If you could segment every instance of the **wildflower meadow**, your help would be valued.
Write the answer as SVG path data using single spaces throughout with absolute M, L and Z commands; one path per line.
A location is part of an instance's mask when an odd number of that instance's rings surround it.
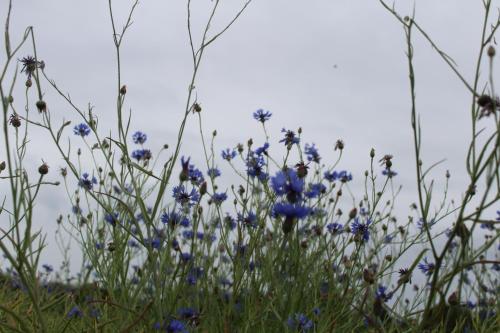
M 183 25 L 170 33 L 184 36 L 189 67 L 188 82 L 174 82 L 184 88 L 182 96 L 147 95 L 147 87 L 128 81 L 127 56 L 140 50 L 126 48 L 128 37 L 142 20 L 134 20 L 138 10 L 148 2 L 104 0 L 107 28 L 107 55 L 113 63 L 112 94 L 106 97 L 112 110 L 92 106 L 92 96 L 81 96 L 94 81 L 84 77 L 73 77 L 70 84 L 78 90 L 69 92 L 53 73 L 59 65 L 44 55 L 36 26 L 27 26 L 21 35 L 11 32 L 19 0 L 1 0 L 0 5 L 4 33 L 0 70 L 0 95 L 2 103 L 2 134 L 0 153 L 0 332 L 500 332 L 500 100 L 496 92 L 494 72 L 498 70 L 496 36 L 500 21 L 500 4 L 492 0 L 475 1 L 483 19 L 476 22 L 477 44 L 460 46 L 473 48 L 477 55 L 473 76 L 464 75 L 461 68 L 419 20 L 418 5 L 409 14 L 385 0 L 372 1 L 400 31 L 399 53 L 405 64 L 406 122 L 393 125 L 410 132 L 412 174 L 400 168 L 402 162 L 386 139 L 384 151 L 372 148 L 376 143 L 365 142 L 364 153 L 352 158 L 348 136 L 340 138 L 332 131 L 328 142 L 313 142 L 308 136 L 315 129 L 281 123 L 274 126 L 279 111 L 263 106 L 243 111 L 237 123 L 221 121 L 216 130 L 205 125 L 217 112 L 203 103 L 203 89 L 217 73 L 210 72 L 210 54 L 260 1 L 183 0 Z M 419 66 L 415 64 L 415 39 L 430 46 L 433 56 L 449 71 L 470 103 L 456 113 L 456 119 L 466 119 L 468 127 L 459 129 L 466 139 L 464 160 L 448 168 L 461 169 L 465 177 L 459 181 L 441 165 L 447 162 L 426 159 L 427 145 L 419 100 Z M 140 94 L 166 108 L 167 99 L 181 100 L 182 109 L 169 110 L 167 117 L 146 117 L 137 112 Z M 253 135 L 223 146 L 224 127 L 243 128 L 250 126 L 257 128 Z M 63 72 L 84 66 L 100 81 L 104 73 L 93 71 L 91 60 L 71 58 Z M 411 205 L 398 206 L 398 198 L 407 181 L 412 182 Z M 175 124 L 175 132 L 155 139 L 162 121 Z M 345 166 L 346 154 L 366 171 L 359 173 Z M 451 99 L 444 89 L 433 93 L 433 99 Z M 225 6 L 233 6 L 230 17 L 218 15 Z M 454 194 L 448 190 L 456 183 L 467 184 Z M 51 148 L 57 156 L 35 159 Z M 448 123 L 439 123 L 441 136 L 450 130 Z M 53 192 L 62 193 L 64 200 L 46 198 Z M 53 219 L 47 221 L 40 212 L 49 211 Z M 363 136 L 352 123 L 352 136 Z M 149 76 L 162 76 L 160 68 Z M 238 109 L 240 105 L 227 105 L 227 109 Z M 111 127 L 103 120 L 112 119 Z

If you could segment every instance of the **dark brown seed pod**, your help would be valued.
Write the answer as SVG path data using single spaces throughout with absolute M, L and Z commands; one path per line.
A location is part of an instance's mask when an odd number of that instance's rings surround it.
M 46 175 L 48 173 L 49 169 L 48 165 L 45 163 L 44 163 L 38 168 L 38 172 L 42 175 Z

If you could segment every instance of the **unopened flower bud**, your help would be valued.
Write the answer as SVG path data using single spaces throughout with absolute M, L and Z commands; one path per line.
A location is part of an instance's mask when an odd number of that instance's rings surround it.
M 496 52 L 495 48 L 491 45 L 490 45 L 487 51 L 487 55 L 491 58 L 495 56 Z
M 26 83 L 25 84 L 26 87 L 29 88 L 32 86 L 32 80 L 31 79 L 27 79 Z
M 48 173 L 49 169 L 48 165 L 45 163 L 43 163 L 38 169 L 39 173 L 42 175 L 46 175 Z
M 196 112 L 198 112 L 198 113 L 202 111 L 202 110 L 201 106 L 197 103 L 196 102 L 193 106 L 193 110 Z
M 42 100 L 39 100 L 36 104 L 37 110 L 38 108 L 39 113 L 46 112 L 47 108 L 46 102 Z
M 128 86 L 124 85 L 120 88 L 120 93 L 121 95 L 125 95 L 127 91 L 127 87 Z
M 356 217 L 357 213 L 357 209 L 355 208 L 353 208 L 349 213 L 349 219 L 354 219 Z
M 6 162 L 4 161 L 3 160 L 0 164 L 0 172 L 6 169 Z
M 374 158 L 375 154 L 375 150 L 372 148 L 370 151 L 370 157 L 373 158 Z

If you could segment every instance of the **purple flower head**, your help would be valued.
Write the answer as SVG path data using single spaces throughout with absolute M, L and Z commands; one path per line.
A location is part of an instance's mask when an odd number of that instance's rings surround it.
M 308 191 L 304 193 L 306 197 L 311 199 L 314 198 L 318 197 L 326 192 L 326 186 L 321 183 L 318 183 L 314 184 L 309 184 L 309 189 Z
M 71 308 L 67 314 L 67 318 L 79 318 L 83 317 L 83 313 L 81 309 L 77 306 L 75 306 Z
M 91 131 L 90 127 L 85 123 L 81 123 L 81 124 L 74 126 L 74 134 L 79 136 L 84 137 L 89 135 Z
M 283 142 L 286 146 L 290 147 L 294 144 L 298 144 L 300 141 L 299 137 L 296 136 L 295 132 L 291 131 L 292 130 L 287 130 L 284 128 L 280 131 L 283 133 L 285 133 L 285 135 L 283 139 L 278 142 L 282 143 Z
M 318 163 L 320 162 L 321 158 L 317 149 L 315 146 L 314 142 L 312 145 L 306 144 L 305 147 L 305 152 L 308 161 Z
M 52 266 L 47 264 L 43 264 L 42 266 L 46 273 L 48 274 L 52 272 L 53 271 L 53 267 Z
M 264 111 L 263 109 L 259 109 L 253 113 L 253 115 L 254 119 L 262 123 L 264 123 L 271 118 L 272 115 L 273 114 L 268 111 Z
M 144 160 L 142 161 L 148 161 L 152 158 L 152 154 L 150 150 L 148 149 L 137 149 L 139 150 L 134 150 L 131 155 L 132 157 L 138 161 Z
M 227 149 L 223 150 L 221 154 L 222 158 L 228 161 L 230 161 L 236 157 L 237 156 L 237 152 L 233 149 L 232 150 L 229 148 L 225 148 Z
M 293 203 L 297 202 L 301 199 L 302 193 L 304 189 L 304 181 L 298 177 L 297 172 L 293 169 L 288 169 L 285 171 L 279 171 L 275 176 L 271 178 L 271 185 L 275 193 L 279 196 L 286 195 L 288 201 Z
M 377 300 L 381 300 L 384 302 L 386 302 L 392 298 L 392 293 L 387 293 L 387 287 L 383 286 L 384 285 L 379 285 L 375 293 L 375 295 Z
M 255 228 L 258 226 L 257 221 L 257 216 L 251 211 L 250 211 L 245 215 L 244 215 L 240 213 L 237 214 L 237 218 L 238 222 L 242 223 L 244 226 L 249 227 Z
M 327 229 L 332 235 L 338 234 L 343 232 L 343 225 L 338 223 L 331 223 L 327 225 Z
M 386 176 L 390 178 L 395 177 L 393 176 L 397 176 L 398 173 L 390 169 L 387 168 L 382 171 L 382 175 Z
M 252 153 L 248 157 L 246 163 L 247 169 L 247 173 L 250 177 L 255 178 L 255 177 L 259 179 L 261 181 L 266 181 L 268 177 L 267 173 L 264 170 L 265 165 L 265 161 L 263 156 Z
M 96 184 L 97 184 L 97 179 L 94 177 L 90 178 L 89 174 L 87 173 L 83 173 L 82 176 L 79 181 L 79 186 L 89 191 L 90 191 L 93 189 L 93 185 Z
M 132 136 L 132 139 L 135 144 L 143 144 L 145 143 L 147 139 L 147 135 L 144 133 L 140 131 L 136 131 Z
M 260 155 L 258 156 L 265 154 L 263 155 L 267 155 L 268 152 L 267 152 L 270 146 L 269 143 L 266 142 L 262 147 L 259 147 L 255 150 L 255 154 Z
M 210 168 L 209 170 L 208 168 L 207 174 L 209 177 L 214 178 L 219 177 L 221 174 L 220 170 L 216 168 Z
M 419 263 L 418 266 L 418 267 L 426 276 L 430 276 L 432 275 L 435 268 L 435 264 L 431 262 L 428 262 L 428 260 L 426 256 L 423 261 L 423 263 Z
M 314 325 L 312 320 L 311 320 L 301 313 L 297 313 L 287 319 L 287 323 L 290 329 L 291 329 L 298 332 L 306 332 L 312 329 Z
M 183 185 L 180 185 L 173 188 L 173 197 L 175 198 L 176 202 L 182 205 L 183 206 L 191 206 L 195 204 L 199 199 L 199 194 L 193 187 L 189 193 Z
M 212 201 L 217 205 L 219 205 L 227 199 L 227 194 L 225 193 L 214 193 L 214 195 L 212 197 Z
M 166 212 L 162 214 L 161 218 L 160 218 L 162 223 L 170 225 L 173 228 L 178 225 L 180 225 L 184 227 L 188 227 L 190 226 L 190 222 L 188 218 L 174 211 L 170 212 Z
M 364 223 L 360 222 L 359 218 L 357 216 L 351 226 L 351 231 L 354 236 L 358 239 L 363 241 L 366 242 L 368 241 L 370 236 L 369 227 L 372 221 L 369 219 Z
M 311 210 L 309 207 L 306 207 L 299 204 L 281 203 L 276 203 L 273 208 L 272 215 L 275 217 L 282 216 L 286 218 L 293 219 L 302 219 L 308 216 Z

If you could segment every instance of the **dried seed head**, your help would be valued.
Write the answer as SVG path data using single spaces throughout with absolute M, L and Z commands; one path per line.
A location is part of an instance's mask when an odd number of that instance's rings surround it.
M 487 51 L 487 55 L 491 58 L 495 56 L 496 52 L 495 48 L 491 45 L 490 45 Z
M 28 78 L 26 81 L 25 85 L 28 89 L 29 88 L 32 86 L 32 80 Z
M 120 88 L 120 91 L 119 91 L 121 95 L 125 95 L 127 92 L 127 87 L 128 86 L 124 85 Z
M 66 177 L 67 175 L 67 168 L 60 168 L 60 173 L 62 177 Z
M 37 110 L 38 108 L 39 113 L 46 112 L 47 108 L 46 102 L 42 100 L 39 100 L 36 104 Z
M 202 111 L 202 110 L 201 106 L 197 103 L 196 102 L 193 106 L 193 110 L 194 112 L 198 112 L 198 113 Z
M 356 217 L 357 213 L 357 209 L 355 208 L 353 208 L 349 213 L 349 219 L 354 219 Z
M 338 141 L 337 139 L 334 150 L 338 150 L 336 149 L 342 150 L 344 149 L 344 145 L 345 146 L 343 141 L 339 139 Z
M 45 163 L 43 163 L 38 169 L 39 173 L 42 175 L 46 175 L 48 173 L 49 169 L 48 165 Z
M 0 164 L 0 172 L 6 169 L 6 162 L 4 161 L 3 160 Z
M 14 114 L 10 116 L 9 122 L 13 127 L 17 128 L 21 126 L 21 121 L 18 115 L 16 114 Z
M 491 97 L 485 94 L 484 94 L 480 96 L 477 101 L 478 105 L 482 107 L 485 107 L 492 104 L 492 100 Z

